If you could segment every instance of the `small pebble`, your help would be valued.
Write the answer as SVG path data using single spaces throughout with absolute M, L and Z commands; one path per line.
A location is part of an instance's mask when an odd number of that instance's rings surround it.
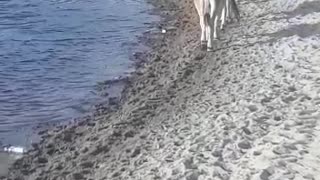
M 249 105 L 248 108 L 251 112 L 254 112 L 258 110 L 258 107 L 255 105 Z
M 134 137 L 135 133 L 133 130 L 130 130 L 128 131 L 123 135 L 127 138 L 132 137 Z
M 250 149 L 251 147 L 250 143 L 247 141 L 243 141 L 239 143 L 238 142 L 238 147 L 242 149 Z
M 260 179 L 263 180 L 269 180 L 269 177 L 273 174 L 270 174 L 267 170 L 263 170 L 261 174 L 260 175 Z
M 245 133 L 245 134 L 250 135 L 253 133 L 246 127 L 244 127 L 242 128 Z
M 79 180 L 85 179 L 83 175 L 80 173 L 75 173 L 72 175 L 74 179 Z
M 258 156 L 262 154 L 260 151 L 255 151 L 254 150 L 253 155 Z
M 287 165 L 287 163 L 285 161 L 281 160 L 278 162 L 279 167 L 280 166 L 286 167 Z
M 131 155 L 132 158 L 135 157 L 141 153 L 141 150 L 138 146 Z
M 222 153 L 222 152 L 218 150 L 214 150 L 216 151 L 212 152 L 212 155 L 215 157 L 221 157 Z
M 89 161 L 81 163 L 81 165 L 80 166 L 84 168 L 92 168 L 94 165 L 92 162 Z
M 187 175 L 186 180 L 198 180 L 199 178 L 199 173 L 197 172 L 193 172 L 188 176 Z
M 304 175 L 303 178 L 310 180 L 315 180 L 314 176 L 311 174 L 306 174 L 308 175 Z
M 119 172 L 115 172 L 112 176 L 114 178 L 120 176 L 120 173 Z
M 278 155 L 281 155 L 286 153 L 286 149 L 283 148 L 278 146 L 279 147 L 275 147 L 272 151 L 274 153 Z
M 275 117 L 274 115 L 274 120 L 276 121 L 280 121 L 282 119 L 281 116 L 276 115 Z
M 39 157 L 38 160 L 39 163 L 42 164 L 49 162 L 48 161 L 48 159 L 44 157 Z
M 189 158 L 185 160 L 183 161 L 185 162 L 183 162 L 186 169 L 197 169 L 197 166 L 194 164 L 193 159 L 194 158 Z

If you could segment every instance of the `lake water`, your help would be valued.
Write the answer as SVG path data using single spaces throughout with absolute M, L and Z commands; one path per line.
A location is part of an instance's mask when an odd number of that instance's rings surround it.
M 67 121 L 84 113 L 96 102 L 98 97 L 93 92 L 97 82 L 110 79 L 129 72 L 131 63 L 128 57 L 138 48 L 136 35 L 141 35 L 156 18 L 146 13 L 151 7 L 141 0 L 19 0 L 0 0 L 0 140 L 3 144 L 26 145 L 32 135 L 32 128 L 41 124 Z

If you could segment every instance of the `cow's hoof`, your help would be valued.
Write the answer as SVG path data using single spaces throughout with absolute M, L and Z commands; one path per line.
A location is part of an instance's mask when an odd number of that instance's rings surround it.
M 205 45 L 201 45 L 200 48 L 200 50 L 205 51 L 207 48 L 207 46 Z
M 219 36 L 220 35 L 217 34 L 213 35 L 213 40 L 219 40 Z
M 207 47 L 207 52 L 213 52 L 214 48 L 213 50 L 213 47 Z
M 202 50 L 206 50 L 207 48 L 207 42 L 203 41 L 202 43 L 201 41 L 200 49 Z

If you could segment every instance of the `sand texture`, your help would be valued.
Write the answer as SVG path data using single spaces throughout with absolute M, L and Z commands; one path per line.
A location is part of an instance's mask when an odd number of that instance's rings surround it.
M 320 0 L 240 0 L 241 22 L 229 24 L 225 32 L 221 34 L 220 41 L 215 41 L 215 52 L 209 53 L 200 50 L 200 36 L 198 20 L 192 0 L 154 0 L 155 7 L 159 10 L 164 20 L 157 26 L 168 29 L 166 34 L 147 32 L 142 39 L 152 50 L 136 54 L 136 59 L 143 62 L 130 79 L 120 103 L 111 103 L 99 106 L 94 114 L 78 126 L 57 128 L 44 133 L 45 138 L 42 143 L 34 145 L 35 149 L 14 164 L 8 179 L 45 180 L 80 180 L 84 179 L 101 180 L 248 180 L 320 180 L 320 174 L 320 68 Z

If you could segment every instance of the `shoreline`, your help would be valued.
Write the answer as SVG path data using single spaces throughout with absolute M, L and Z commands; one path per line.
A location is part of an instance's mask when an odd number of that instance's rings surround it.
M 117 104 L 120 98 L 122 90 L 130 77 L 135 68 L 142 62 L 138 62 L 134 57 L 134 53 L 132 55 L 128 53 L 128 65 L 125 71 L 116 74 L 111 79 L 108 75 L 106 80 L 97 81 L 89 92 L 95 95 L 92 99 L 96 99 L 95 101 L 83 109 L 81 105 L 79 112 L 80 114 L 76 115 L 70 120 L 61 120 L 50 122 L 50 121 L 38 124 L 28 127 L 33 134 L 43 134 L 44 132 L 55 128 L 53 127 L 68 126 L 72 124 L 79 123 L 81 119 L 85 119 L 93 114 L 93 112 L 97 110 L 99 106 L 110 104 Z M 155 18 L 148 23 L 141 23 L 146 25 L 145 30 L 140 32 L 140 35 L 134 35 L 135 42 L 131 42 L 123 43 L 123 46 L 129 46 L 130 43 L 130 47 L 127 52 L 136 52 L 145 51 L 145 47 L 141 44 L 139 39 L 142 34 L 150 28 L 151 24 L 156 22 Z M 32 142 L 38 142 L 38 137 L 34 138 L 28 134 L 28 142 L 31 138 L 31 143 L 11 143 L 0 141 L 0 152 L 6 147 L 15 146 L 23 148 L 26 150 L 30 148 Z M 137 43 L 139 47 L 134 47 Z M 17 131 L 21 131 L 18 128 Z M 148 7 L 145 9 L 149 9 Z
M 127 2 L 108 2 L 98 1 L 93 3 L 87 2 L 76 2 L 77 9 L 75 11 L 68 9 L 68 4 L 53 3 L 53 8 L 38 16 L 32 16 L 38 7 L 45 8 L 47 4 L 26 1 L 13 6 L 4 2 L 4 7 L 8 6 L 9 10 L 3 17 L 8 13 L 8 22 L 14 20 L 16 8 L 26 8 L 30 13 L 30 18 L 21 19 L 30 22 L 31 31 L 25 32 L 16 24 L 3 24 L 6 29 L 21 29 L 18 31 L 14 31 L 11 35 L 22 37 L 29 34 L 31 39 L 27 40 L 23 38 L 17 39 L 7 39 L 5 35 L 0 37 L 5 42 L 3 48 L 8 50 L 0 54 L 11 60 L 15 56 L 11 51 L 23 52 L 23 58 L 16 59 L 14 68 L 9 67 L 11 61 L 1 66 L 3 71 L 3 92 L 0 98 L 4 109 L 0 116 L 2 124 L 0 135 L 2 145 L 27 146 L 30 141 L 31 133 L 34 127 L 40 124 L 44 126 L 49 122 L 50 124 L 68 121 L 82 113 L 86 113 L 97 100 L 95 94 L 92 90 L 95 83 L 122 74 L 131 73 L 129 55 L 140 47 L 135 44 L 137 40 L 136 36 L 141 35 L 147 28 L 150 23 L 157 20 L 157 18 L 147 14 L 150 5 L 136 1 L 130 2 L 130 6 L 126 6 Z M 52 13 L 63 16 L 63 22 L 69 23 L 55 23 L 55 18 L 48 17 L 48 24 L 52 23 L 47 29 L 41 21 L 46 18 L 46 13 Z M 56 37 L 48 39 L 44 36 L 36 34 L 36 29 L 51 33 Z M 72 55 L 63 46 L 72 46 L 75 51 Z M 30 77 L 35 86 L 28 88 Z M 9 44 L 16 43 L 20 45 L 10 49 Z M 94 27 L 83 24 L 92 20 Z M 125 10 L 129 8 L 125 13 L 117 13 L 118 9 Z M 35 43 L 32 49 L 28 47 L 28 42 Z M 76 33 L 62 33 L 63 31 L 68 32 L 75 29 Z M 59 68 L 65 68 L 63 74 L 59 73 Z M 78 21 L 74 21 L 72 17 L 81 17 Z M 42 74 L 42 70 L 49 68 L 47 73 Z M 29 73 L 27 77 L 23 75 L 24 70 Z M 63 40 L 63 43 L 55 43 L 56 41 Z M 51 62 L 42 64 L 42 60 Z M 104 22 L 95 21 L 97 18 Z M 118 19 L 125 22 L 114 21 Z M 109 16 L 110 13 L 117 17 Z M 23 67 L 26 62 L 28 67 Z M 77 62 L 73 67 L 73 61 Z M 66 63 L 70 65 L 64 67 Z M 59 82 L 57 87 L 55 82 Z M 59 31 L 55 31 L 58 27 Z
M 67 129 L 71 129 L 76 128 L 87 126 L 95 126 L 96 116 L 107 116 L 118 111 L 120 106 L 122 102 L 126 100 L 127 90 L 131 87 L 130 83 L 137 77 L 134 76 L 139 76 L 140 74 L 139 70 L 143 69 L 144 64 L 146 64 L 148 56 L 150 56 L 152 53 L 148 51 L 154 51 L 153 43 L 159 41 L 159 36 L 162 36 L 160 30 L 154 30 L 160 28 L 158 24 L 164 25 L 163 20 L 155 22 L 151 22 L 149 25 L 150 30 L 143 32 L 142 35 L 137 36 L 139 46 L 143 46 L 144 50 L 142 52 L 141 50 L 137 51 L 130 57 L 129 61 L 132 61 L 132 65 L 134 70 L 126 75 L 110 80 L 106 80 L 102 82 L 98 82 L 97 87 L 97 91 L 100 96 L 107 99 L 101 103 L 96 103 L 93 107 L 91 111 L 86 113 L 87 115 L 76 118 L 71 121 L 64 123 L 56 123 L 52 125 L 45 125 L 36 127 L 36 131 L 40 139 L 37 142 L 30 145 L 32 147 L 23 156 L 19 155 L 19 159 L 10 166 L 9 175 L 8 177 L 6 176 L 0 177 L 0 179 L 12 178 L 11 176 L 15 177 L 17 174 L 10 174 L 15 171 L 20 171 L 19 163 L 33 156 L 29 154 L 40 150 L 40 146 L 50 139 L 53 135 L 63 134 Z M 152 6 L 152 10 L 148 10 L 147 13 L 151 15 L 155 15 L 161 17 L 159 18 L 165 19 L 169 16 L 167 13 L 163 14 L 162 10 L 167 3 L 159 3 L 152 0 L 146 0 L 146 2 Z M 118 88 L 118 86 L 121 86 L 120 93 L 113 93 L 118 95 L 110 97 L 107 91 L 114 88 Z M 21 178 L 21 175 L 16 176 Z M 43 149 L 47 148 L 42 146 Z
M 125 72 L 121 75 L 114 77 L 114 78 L 102 81 L 98 81 L 94 88 L 96 92 L 95 95 L 101 98 L 98 102 L 93 103 L 87 111 L 71 120 L 64 122 L 55 122 L 51 123 L 49 122 L 41 124 L 31 128 L 33 133 L 30 144 L 23 146 L 16 146 L 9 144 L 0 144 L 0 156 L 4 159 L 3 162 L 8 162 L 8 164 L 1 164 L 0 173 L 0 179 L 7 178 L 6 175 L 7 169 L 12 168 L 12 166 L 17 159 L 19 159 L 25 155 L 18 152 L 8 152 L 2 149 L 6 147 L 14 147 L 23 148 L 24 152 L 29 152 L 36 149 L 48 138 L 50 133 L 61 133 L 65 129 L 80 126 L 92 126 L 92 119 L 96 116 L 98 116 L 113 112 L 120 106 L 120 100 L 122 99 L 122 95 L 129 81 L 137 68 L 141 66 L 145 62 L 141 59 L 138 59 L 137 54 L 145 54 L 147 50 L 145 46 L 146 37 L 148 33 L 159 33 L 154 30 L 149 31 L 150 28 L 154 28 L 158 21 L 154 20 L 145 24 L 150 27 L 146 27 L 147 31 L 141 32 L 141 35 L 135 36 L 137 42 L 132 44 L 138 44 L 139 48 L 131 51 L 135 52 L 131 56 L 129 53 L 129 60 L 128 60 L 131 64 L 128 68 L 127 72 Z M 153 14 L 150 9 L 143 13 L 151 15 L 159 15 L 159 13 Z M 150 2 L 145 2 L 150 5 Z
M 17 161 L 11 169 L 8 180 L 16 178 L 31 180 L 38 179 L 159 179 L 213 180 L 235 179 L 239 180 L 320 179 L 320 154 L 318 150 L 320 135 L 320 123 L 318 123 L 320 99 L 319 89 L 320 65 L 317 61 L 320 55 L 316 49 L 320 47 L 320 29 L 319 10 L 315 7 L 320 4 L 315 1 L 309 2 L 304 0 L 284 1 L 273 0 L 265 1 L 240 1 L 241 24 L 231 23 L 222 34 L 214 53 L 209 53 L 199 50 L 199 26 L 192 0 L 185 1 L 173 0 L 150 0 L 163 18 L 159 24 L 159 28 L 173 29 L 164 34 L 145 33 L 142 38 L 151 50 L 137 54 L 135 58 L 144 60 L 129 79 L 119 103 L 115 103 L 96 113 L 91 117 L 73 127 L 61 127 L 46 133 L 42 142 L 34 145 L 34 149 L 21 159 Z

